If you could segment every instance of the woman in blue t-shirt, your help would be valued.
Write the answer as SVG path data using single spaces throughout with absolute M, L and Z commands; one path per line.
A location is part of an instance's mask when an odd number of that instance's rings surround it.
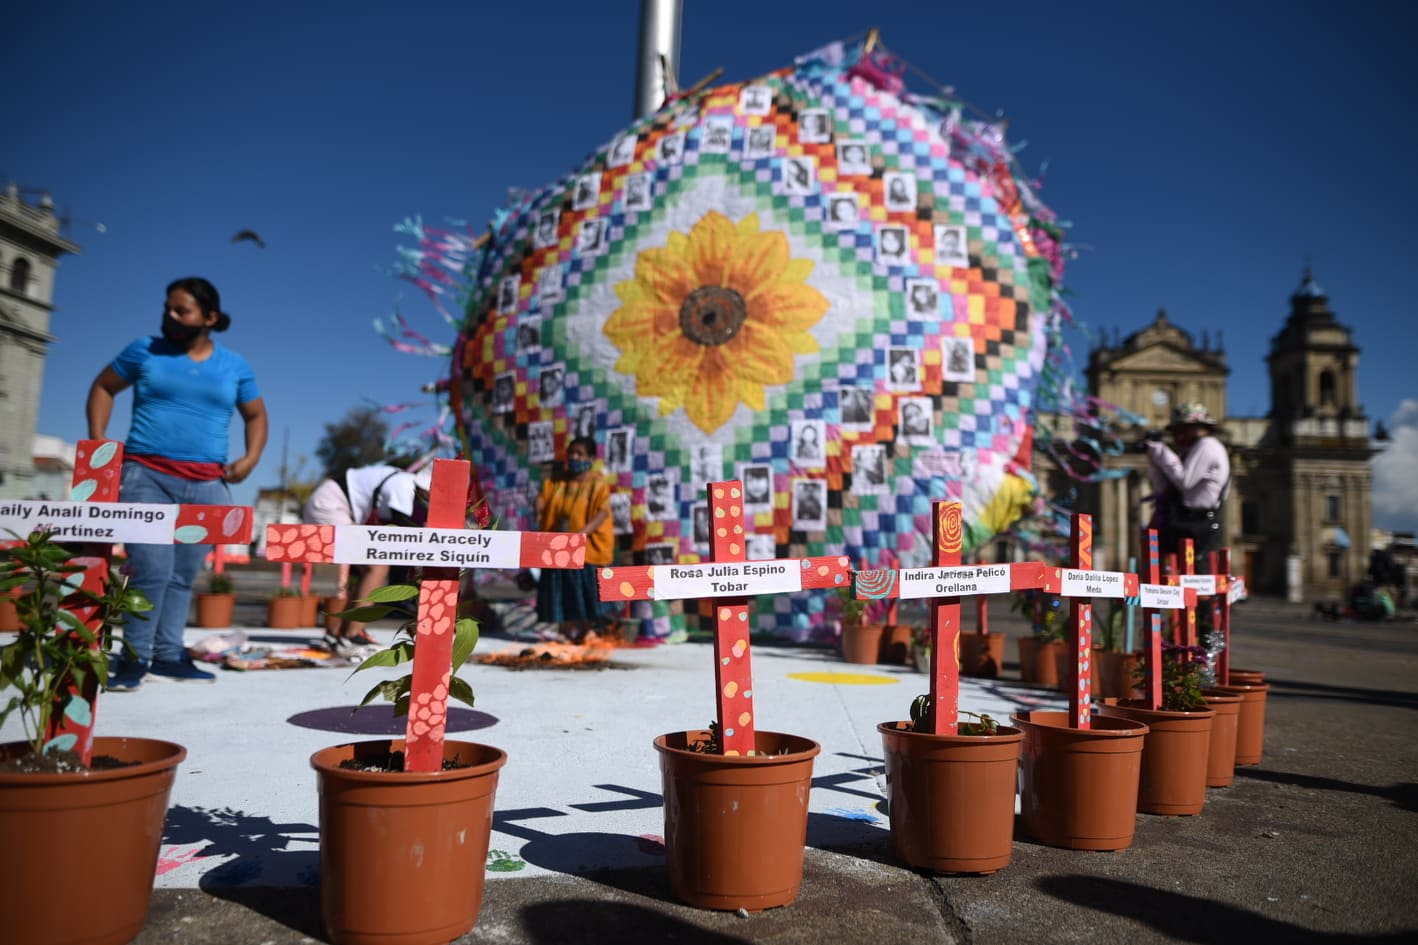
M 268 436 L 267 414 L 250 367 L 243 357 L 211 340 L 210 334 L 228 329 L 231 317 L 221 310 L 219 293 L 207 279 L 191 276 L 168 285 L 159 335 L 142 338 L 129 345 L 95 378 L 87 399 L 89 438 L 105 438 L 116 394 L 131 386 L 134 391 L 132 424 L 126 443 L 119 498 L 125 502 L 165 504 L 231 504 L 228 484 L 244 481 L 257 465 Z M 134 651 L 123 658 L 107 682 L 109 691 L 137 690 L 146 674 L 187 681 L 214 681 L 214 675 L 195 666 L 188 655 L 183 641 L 193 584 L 209 548 L 204 545 L 131 544 L 126 548 L 132 571 L 131 586 L 143 592 L 154 606 L 147 618 L 130 621 L 124 635 Z M 228 431 L 233 412 L 239 413 L 245 423 L 245 453 L 235 460 L 227 461 Z

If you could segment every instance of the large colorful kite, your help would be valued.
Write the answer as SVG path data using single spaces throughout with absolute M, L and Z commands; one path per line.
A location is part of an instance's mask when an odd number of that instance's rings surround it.
M 679 96 L 609 140 L 562 180 L 517 197 L 480 239 L 409 226 L 420 247 L 406 251 L 406 274 L 441 298 L 462 278 L 467 284 L 446 393 L 459 444 L 506 527 L 528 527 L 537 486 L 573 435 L 595 436 L 606 474 L 618 487 L 614 509 L 621 554 L 627 563 L 691 562 L 707 553 L 706 481 L 742 478 L 752 530 L 750 559 L 845 553 L 860 566 L 928 564 L 933 500 L 962 501 L 967 551 L 1008 528 L 1029 510 L 1037 491 L 1029 471 L 1032 425 L 1059 340 L 1063 254 L 1055 219 L 1017 169 L 1000 124 L 968 118 L 956 101 L 911 95 L 887 54 L 858 45 L 826 47 L 766 76 Z M 801 640 L 828 634 L 825 597 L 772 598 L 762 603 L 758 626 Z

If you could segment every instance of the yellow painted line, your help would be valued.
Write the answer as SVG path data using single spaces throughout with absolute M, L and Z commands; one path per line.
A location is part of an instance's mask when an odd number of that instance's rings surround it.
M 788 678 L 809 682 L 843 685 L 874 685 L 897 684 L 900 679 L 874 674 L 831 672 L 800 672 L 788 674 Z

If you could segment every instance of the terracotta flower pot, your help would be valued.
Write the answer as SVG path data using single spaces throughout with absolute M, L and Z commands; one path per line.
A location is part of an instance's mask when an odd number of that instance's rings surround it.
M 19 632 L 21 626 L 16 607 L 12 599 L 0 597 L 0 632 Z
M 877 662 L 884 664 L 909 664 L 913 662 L 911 652 L 914 629 L 907 625 L 888 625 L 883 628 L 880 640 Z
M 1096 678 L 1098 682 L 1094 692 L 1101 692 L 1100 698 L 1109 698 L 1123 700 L 1142 698 L 1144 694 L 1134 681 L 1134 674 L 1141 661 L 1141 654 L 1102 649 L 1094 649 Z
M 197 625 L 202 628 L 230 628 L 233 624 L 235 595 L 228 593 L 203 593 L 196 595 L 197 617 Z
M 1230 668 L 1228 672 L 1228 685 L 1257 685 L 1264 682 L 1264 673 L 1258 670 Z
M 1152 710 L 1139 701 L 1129 700 L 1097 707 L 1099 716 L 1127 719 L 1147 725 L 1149 730 L 1144 737 L 1139 782 L 1137 809 L 1144 813 L 1179 816 L 1200 814 L 1204 806 L 1210 739 L 1216 711 L 1210 708 L 1190 711 Z
M 302 626 L 301 621 L 301 601 L 299 597 L 291 596 L 280 596 L 271 599 L 268 606 L 268 626 L 273 629 L 296 629 Z
M 5 916 L 4 941 L 34 945 L 124 945 L 137 938 L 146 920 L 166 813 L 177 766 L 187 755 L 184 747 L 169 742 L 137 738 L 97 737 L 94 741 L 93 756 L 111 756 L 137 765 L 64 774 L 0 773 L 0 833 L 8 853 L 0 859 L 0 915 Z M 29 752 L 28 743 L 0 744 L 0 758 L 7 759 Z
M 300 603 L 299 626 L 303 628 L 310 627 L 318 627 L 323 625 L 323 620 L 319 613 L 320 597 L 316 595 L 303 595 L 297 598 Z
M 1029 635 L 1017 638 L 1019 650 L 1021 681 L 1036 683 L 1049 688 L 1059 688 L 1058 664 L 1058 654 L 1064 647 L 1064 642 L 1060 640 L 1041 641 L 1035 636 Z
M 466 766 L 437 772 L 370 772 L 340 768 L 347 759 L 373 759 L 404 748 L 403 740 L 376 740 L 332 746 L 311 755 L 320 794 L 320 849 L 322 914 L 327 934 L 334 945 L 442 945 L 471 931 L 480 911 L 498 773 L 508 757 L 501 749 L 474 743 L 445 740 L 444 757 Z
M 1269 684 L 1261 683 L 1253 685 L 1233 685 L 1213 687 L 1218 691 L 1225 694 L 1241 695 L 1242 699 L 1238 718 L 1236 742 L 1235 761 L 1236 766 L 1256 764 L 1261 760 L 1263 752 L 1266 697 L 1269 688 Z
M 1106 652 L 1099 647 L 1093 647 L 1090 655 L 1091 659 L 1090 688 L 1091 697 L 1096 704 L 1104 697 L 1104 680 L 1105 674 L 1100 665 L 1100 654 Z M 1071 657 L 1071 650 L 1059 640 L 1059 647 L 1055 652 L 1057 688 L 1066 690 L 1069 673 L 1069 661 Z
M 991 873 L 1007 866 L 1012 856 L 1017 767 L 1023 735 L 1019 730 L 1002 725 L 993 736 L 936 735 L 909 731 L 909 721 L 879 723 L 885 761 L 892 843 L 897 859 L 907 866 L 945 873 Z
M 1092 719 L 1092 728 L 1085 730 L 1069 728 L 1067 711 L 1020 711 L 1011 714 L 1010 723 L 1023 732 L 1020 775 L 1021 825 L 1025 833 L 1045 845 L 1086 850 L 1120 850 L 1130 845 L 1134 836 L 1143 739 L 1149 727 L 1133 720 L 1100 716 Z
M 1236 740 L 1239 716 L 1242 699 L 1240 695 L 1226 693 L 1214 688 L 1204 688 L 1203 693 L 1209 706 L 1216 710 L 1209 746 L 1206 787 L 1225 787 L 1233 783 L 1234 777 Z
M 664 833 L 670 891 L 674 897 L 697 908 L 756 911 L 793 902 L 801 884 L 813 761 L 821 746 L 806 737 L 757 730 L 753 756 L 730 756 L 690 750 L 710 737 L 707 731 L 672 732 L 654 739 L 654 748 L 660 753 L 665 819 Z
M 982 634 L 975 632 L 959 634 L 960 648 L 960 672 L 965 676 L 984 678 L 998 678 L 1003 665 L 1005 637 L 1000 633 Z
M 843 658 L 846 662 L 857 664 L 877 664 L 879 655 L 884 627 L 879 624 L 843 624 L 841 630 L 841 650 Z
M 339 630 L 340 619 L 329 615 L 347 609 L 347 598 L 342 595 L 323 597 L 320 602 L 320 610 L 323 615 L 323 624 L 327 633 L 334 634 Z

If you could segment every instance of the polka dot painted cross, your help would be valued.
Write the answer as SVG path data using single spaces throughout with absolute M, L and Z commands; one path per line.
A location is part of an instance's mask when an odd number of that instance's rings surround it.
M 722 752 L 727 755 L 746 755 L 755 753 L 755 721 L 749 636 L 748 597 L 809 589 L 841 587 L 850 579 L 849 562 L 845 556 L 747 561 L 742 483 L 734 480 L 709 483 L 710 563 L 602 568 L 598 582 L 602 601 L 616 603 L 635 600 L 710 599 L 717 619 L 714 643 L 718 722 Z
M 375 563 L 405 564 L 422 568 L 409 711 L 406 729 L 405 771 L 434 772 L 442 766 L 460 574 L 463 567 L 578 569 L 585 564 L 586 536 L 579 534 L 465 529 L 470 465 L 466 460 L 434 460 L 427 527 L 292 525 L 272 525 L 267 528 L 267 559 L 281 562 L 310 561 L 352 564 Z

